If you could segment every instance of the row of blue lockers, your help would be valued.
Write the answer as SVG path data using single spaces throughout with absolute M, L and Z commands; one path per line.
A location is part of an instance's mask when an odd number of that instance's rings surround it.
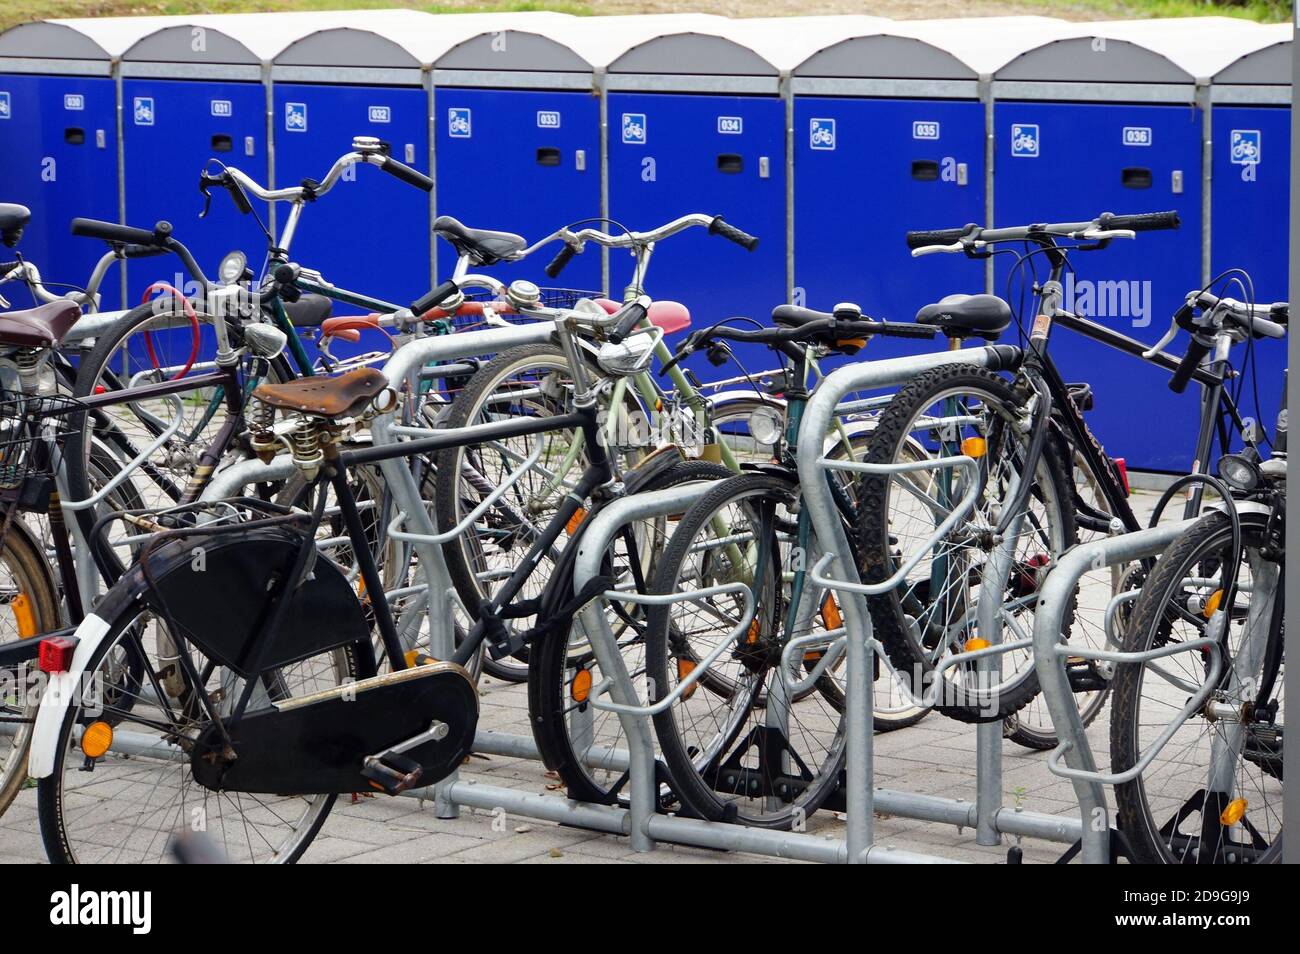
M 209 217 L 199 221 L 198 169 L 211 157 L 282 185 L 321 175 L 357 134 L 378 136 L 411 166 L 437 174 L 436 210 L 476 227 L 512 230 L 533 240 L 566 223 L 607 215 L 628 229 L 648 228 L 688 211 L 720 214 L 762 240 L 752 255 L 705 235 L 686 233 L 657 248 L 647 284 L 652 295 L 686 301 L 699 323 L 742 313 L 759 317 L 789 298 L 818 309 L 852 299 L 872 315 L 904 320 L 945 293 L 986 289 L 985 266 L 955 255 L 911 259 L 902 240 L 906 229 L 1089 218 L 1101 212 L 1181 211 L 1182 231 L 1144 235 L 1096 254 L 1076 254 L 1066 304 L 1140 338 L 1155 341 L 1185 293 L 1228 266 L 1248 269 L 1259 301 L 1287 298 L 1290 108 L 1280 97 L 1236 95 L 1228 102 L 1169 101 L 1130 92 L 1131 99 L 1080 101 L 1077 92 L 1057 98 L 1048 84 L 1021 83 L 1018 99 L 953 98 L 937 83 L 929 96 L 800 94 L 768 95 L 620 88 L 598 97 L 585 90 L 459 87 L 433 90 L 395 85 L 276 81 L 269 94 L 261 82 L 4 72 L 0 64 L 0 199 L 28 203 L 36 214 L 22 249 L 52 280 L 81 282 L 102 250 L 93 242 L 66 238 L 67 221 L 78 214 L 144 226 L 166 218 L 206 270 L 236 246 L 255 258 L 266 242 L 255 225 L 216 194 Z M 291 256 L 339 285 L 400 302 L 414 299 L 453 266 L 449 247 L 433 247 L 427 196 L 363 165 L 356 177 L 305 210 Z M 1162 372 L 1059 331 L 1053 350 L 1066 375 L 1093 381 L 1099 398 L 1093 424 L 1110 451 L 1138 468 L 1186 470 L 1194 440 L 1195 396 L 1170 394 Z M 1280 390 L 1283 348 L 1275 344 L 1257 354 L 1262 420 L 1271 420 Z M 601 257 L 590 251 L 565 270 L 565 285 L 599 288 L 603 280 Z M 129 306 L 153 280 L 175 277 L 151 261 L 134 263 L 123 293 Z M 614 253 L 607 264 L 609 285 L 617 292 L 630 276 L 631 260 Z M 509 275 L 540 280 L 545 256 L 508 268 Z M 996 258 L 991 290 L 1006 295 L 1009 257 Z M 904 347 L 882 340 L 871 352 L 885 357 Z M 116 289 L 105 289 L 105 307 L 115 305 Z

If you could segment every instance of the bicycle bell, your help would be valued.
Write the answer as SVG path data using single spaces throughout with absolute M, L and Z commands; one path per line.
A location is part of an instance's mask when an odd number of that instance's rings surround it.
M 518 310 L 525 310 L 536 307 L 540 304 L 541 293 L 539 287 L 530 281 L 520 279 L 511 282 L 506 291 L 507 300 Z

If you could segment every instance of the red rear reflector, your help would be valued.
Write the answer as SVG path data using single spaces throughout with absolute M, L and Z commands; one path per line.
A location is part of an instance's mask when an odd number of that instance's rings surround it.
M 101 395 L 107 393 L 107 389 L 104 385 L 100 384 L 101 385 L 95 385 L 94 390 L 94 394 Z
M 1131 494 L 1125 458 L 1114 458 L 1114 462 L 1120 477 L 1126 496 Z
M 38 662 L 40 671 L 49 674 L 65 672 L 70 669 L 73 657 L 78 641 L 76 637 L 70 636 L 54 636 L 40 640 Z

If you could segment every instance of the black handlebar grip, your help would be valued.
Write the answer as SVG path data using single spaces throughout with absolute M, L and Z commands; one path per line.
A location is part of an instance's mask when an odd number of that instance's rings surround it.
M 74 218 L 71 223 L 71 231 L 73 235 L 98 239 L 115 244 L 129 244 L 153 246 L 157 247 L 160 243 L 158 236 L 153 231 L 85 218 Z
M 1169 383 L 1169 389 L 1175 393 L 1183 393 L 1188 383 L 1203 357 L 1209 353 L 1209 347 L 1193 337 L 1189 343 L 1188 350 L 1176 370 Z
M 562 271 L 578 252 L 575 248 L 566 244 L 560 250 L 552 260 L 545 268 L 545 273 L 549 278 L 553 279 L 557 278 Z
M 722 216 L 715 216 L 709 226 L 708 233 L 719 235 L 752 252 L 758 245 L 759 239 L 725 222 Z
M 440 284 L 410 306 L 412 313 L 417 316 L 422 315 L 454 295 L 459 291 L 458 285 L 453 281 L 449 280 Z
M 638 302 L 634 302 L 627 306 L 623 315 L 615 325 L 608 333 L 609 340 L 616 344 L 621 343 L 647 315 L 647 309 Z
M 926 247 L 951 245 L 960 240 L 972 229 L 977 227 L 971 224 L 964 227 L 935 230 L 925 230 L 907 231 L 906 236 L 906 242 L 909 249 L 916 249 Z
M 252 206 L 242 188 L 234 180 L 226 179 L 225 186 L 240 213 L 246 215 L 252 213 Z
M 1098 220 L 1100 228 L 1104 230 L 1125 229 L 1137 232 L 1178 229 L 1181 223 L 1179 213 L 1175 211 L 1158 212 L 1122 215 L 1104 214 Z
M 420 189 L 427 193 L 433 191 L 434 183 L 432 179 L 415 169 L 389 156 L 384 161 L 380 168 L 396 178 Z
M 886 321 L 881 320 L 874 323 L 874 329 L 873 333 L 885 336 L 924 339 L 933 339 L 937 332 L 937 328 L 913 323 Z
M 11 261 L 13 262 L 0 263 L 0 279 L 2 279 L 6 276 L 20 267 L 22 263 L 18 261 Z
M 1281 325 L 1287 325 L 1289 321 L 1289 302 L 1275 302 L 1270 307 L 1269 314 L 1271 319 Z

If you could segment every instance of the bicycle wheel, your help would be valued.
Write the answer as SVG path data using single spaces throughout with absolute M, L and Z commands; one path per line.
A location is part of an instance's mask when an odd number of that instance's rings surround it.
M 1280 861 L 1283 823 L 1282 748 L 1284 717 L 1282 559 L 1261 515 L 1242 514 L 1242 547 L 1233 606 L 1222 607 L 1221 566 L 1233 557 L 1231 523 L 1223 512 L 1206 515 L 1164 552 L 1142 587 L 1127 628 L 1125 650 L 1142 651 L 1210 636 L 1226 614 L 1226 630 L 1218 637 L 1225 670 L 1210 698 L 1183 722 L 1153 760 L 1134 780 L 1116 787 L 1117 818 L 1140 863 L 1256 863 Z M 1111 763 L 1114 772 L 1129 771 L 1209 675 L 1210 654 L 1188 650 L 1153 662 L 1117 664 L 1112 682 Z
M 199 313 L 200 327 L 196 337 L 183 310 L 173 299 L 163 299 L 133 308 L 100 335 L 91 351 L 80 359 L 73 395 L 80 398 L 181 378 L 210 370 L 196 357 L 212 351 L 210 318 Z M 91 484 L 86 468 L 92 439 L 100 441 L 124 462 L 131 459 L 163 431 L 176 414 L 173 404 L 164 398 L 110 405 L 93 413 L 71 415 L 71 429 L 65 443 L 69 492 L 75 500 L 90 496 Z M 201 452 L 211 443 L 225 419 L 225 407 L 211 386 L 180 393 L 183 420 L 177 433 L 147 459 L 141 469 L 141 492 L 148 506 L 163 506 L 178 499 L 193 473 Z M 270 361 L 265 379 L 274 382 L 289 377 L 280 361 Z
M 774 474 L 744 474 L 722 482 L 697 501 L 680 522 L 665 551 L 651 587 L 653 594 L 699 593 L 647 612 L 646 667 L 652 704 L 668 698 L 725 640 L 731 644 L 710 668 L 710 682 L 702 679 L 685 689 L 669 707 L 654 717 L 655 732 L 675 790 L 687 812 L 711 820 L 734 820 L 760 827 L 780 829 L 800 826 L 836 788 L 844 756 L 843 710 L 822 691 L 794 691 L 785 682 L 806 676 L 806 653 L 786 672 L 781 665 L 782 652 L 790 640 L 821 628 L 818 595 L 810 592 L 791 615 L 787 578 L 806 559 L 798 546 L 799 485 L 793 478 Z M 736 591 L 705 595 L 709 587 L 742 582 L 754 598 L 754 617 L 737 643 L 731 631 L 742 622 L 745 599 Z
M 457 525 L 530 456 L 539 441 L 544 446 L 539 461 L 465 531 L 443 546 L 448 572 L 464 606 L 471 615 L 509 577 L 587 464 L 580 432 L 561 430 L 442 450 L 436 457 L 433 497 L 437 527 L 444 532 Z M 515 418 L 555 416 L 569 411 L 573 389 L 567 362 L 559 349 L 548 345 L 529 345 L 507 350 L 473 375 L 441 421 L 447 429 Z M 527 648 L 513 658 L 485 661 L 486 672 L 507 681 L 522 682 L 527 679 Z M 537 595 L 549 577 L 563 545 L 563 539 L 544 557 L 519 599 Z M 630 469 L 641 456 L 642 447 L 616 443 L 606 447 L 618 468 Z M 630 395 L 622 406 L 624 415 L 640 414 L 639 404 Z M 631 424 L 611 422 L 615 432 L 631 431 Z M 528 628 L 529 620 L 517 620 L 514 624 Z
M 0 548 L 0 644 L 35 638 L 59 628 L 58 592 L 40 547 L 25 526 L 16 518 Z M 27 682 L 27 666 L 0 667 L 0 814 L 4 813 L 27 779 L 27 754 L 36 707 L 36 695 Z M 0 523 L 6 515 L 0 510 Z
M 948 468 L 885 475 L 865 474 L 860 484 L 859 537 L 864 581 L 883 582 L 922 545 L 930 547 L 894 590 L 868 599 L 875 631 L 899 676 L 909 684 L 913 696 L 922 698 L 941 663 L 987 642 L 978 633 L 978 602 L 986 597 L 996 600 L 1005 642 L 1031 632 L 1037 589 L 1051 564 L 1075 542 L 1075 525 L 1068 478 L 1051 441 L 1047 443 L 1032 475 L 1032 491 L 1015 535 L 1011 566 L 994 593 L 984 594 L 981 579 L 1002 509 L 1013 485 L 1021 476 L 1028 440 L 1020 428 L 1022 404 L 1008 381 L 985 370 L 955 364 L 916 377 L 897 393 L 880 417 L 870 443 L 867 461 L 884 465 L 906 461 L 908 442 L 918 439 L 936 458 L 963 454 L 978 461 L 975 508 L 940 540 L 928 545 L 936 528 L 971 489 L 964 471 Z M 930 688 L 939 712 L 964 722 L 1001 720 L 1025 706 L 1039 691 L 1031 652 L 1024 648 L 995 656 L 993 664 L 957 663 L 946 670 L 941 686 Z
M 611 805 L 625 797 L 627 745 L 618 716 L 588 704 L 589 689 L 603 680 L 600 666 L 581 632 L 550 633 L 532 647 L 528 669 L 529 707 L 534 737 L 546 767 L 558 774 L 570 799 Z M 641 521 L 618 536 L 607 558 L 608 572 L 618 579 L 635 583 L 628 554 L 639 554 L 642 587 L 653 572 L 653 562 L 644 560 L 646 554 L 660 555 L 673 518 Z M 645 694 L 645 620 L 634 604 L 628 603 L 611 610 L 610 619 L 625 664 L 643 699 Z M 701 481 L 717 481 L 734 475 L 723 466 L 701 461 L 690 461 L 679 464 L 650 482 L 644 490 L 659 490 Z M 560 578 L 571 588 L 571 577 L 567 573 Z

